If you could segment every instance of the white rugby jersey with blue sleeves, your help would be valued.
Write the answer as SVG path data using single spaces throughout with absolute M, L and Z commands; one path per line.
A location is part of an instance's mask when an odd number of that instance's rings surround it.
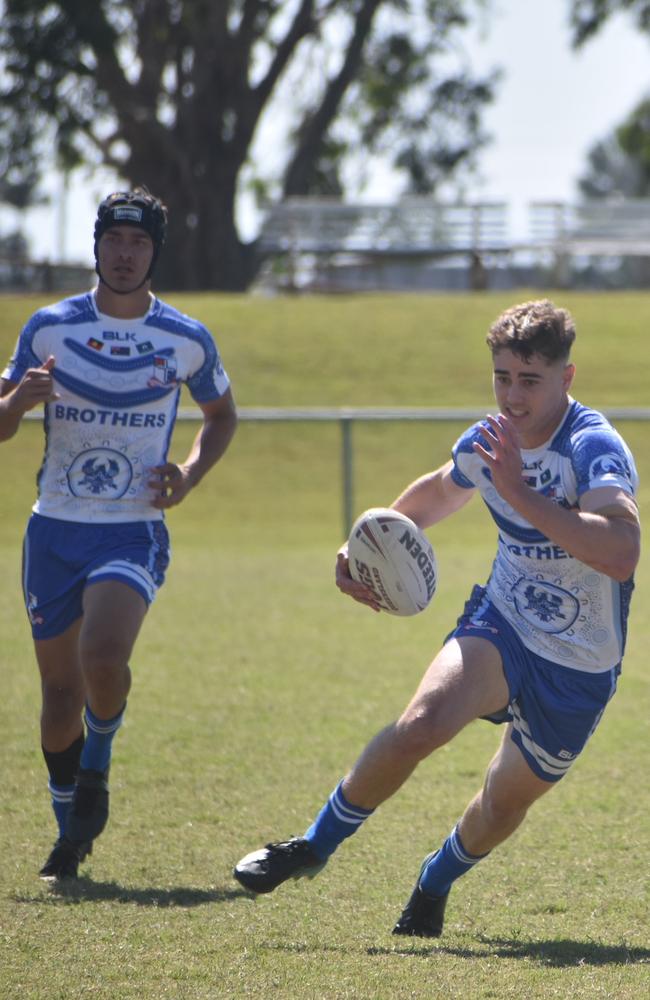
M 514 627 L 525 646 L 538 655 L 566 667 L 589 672 L 603 672 L 621 663 L 633 580 L 620 583 L 576 559 L 539 532 L 501 498 L 492 483 L 488 467 L 472 448 L 473 441 L 483 443 L 478 422 L 466 431 L 454 445 L 452 478 L 461 488 L 477 487 L 498 528 L 498 546 L 487 587 L 487 596 Z M 568 509 L 577 508 L 581 496 L 592 489 L 615 486 L 633 497 L 639 484 L 633 458 L 625 442 L 603 415 L 571 399 L 564 418 L 550 440 L 536 449 L 522 449 L 523 474 L 530 487 Z
M 64 300 L 35 312 L 22 331 L 13 356 L 1 377 L 18 383 L 28 369 L 41 366 L 51 354 L 55 357 L 54 386 L 60 398 L 45 405 L 45 454 L 38 476 L 38 495 L 33 510 L 40 515 L 68 521 L 111 523 L 162 519 L 163 513 L 152 506 L 153 492 L 148 485 L 151 467 L 165 463 L 177 411 L 181 385 L 185 382 L 195 402 L 206 403 L 222 396 L 230 385 L 213 338 L 203 325 L 154 297 L 147 315 L 133 319 L 117 319 L 98 312 L 93 291 Z

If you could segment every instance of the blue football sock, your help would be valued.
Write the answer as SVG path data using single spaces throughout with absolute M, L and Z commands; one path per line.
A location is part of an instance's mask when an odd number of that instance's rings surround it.
M 75 784 L 63 785 L 57 785 L 50 779 L 48 786 L 51 796 L 52 806 L 58 826 L 60 838 L 65 834 L 67 816 L 70 804 L 72 800 Z
M 79 767 L 80 759 L 84 743 L 84 736 L 83 731 L 68 747 L 61 751 L 50 751 L 42 747 L 43 755 L 48 769 L 49 777 L 48 787 L 51 795 L 52 806 L 59 829 L 59 836 L 63 836 L 65 832 L 68 809 L 73 795 L 75 778 Z
M 448 892 L 453 882 L 468 871 L 487 854 L 475 856 L 468 853 L 463 846 L 456 826 L 441 848 L 427 865 L 420 878 L 419 885 L 424 892 L 432 896 L 443 896 Z
M 349 804 L 342 793 L 342 780 L 333 792 L 313 823 L 304 835 L 309 842 L 315 854 L 325 861 L 332 854 L 343 840 L 355 833 L 363 822 L 371 815 L 374 810 L 369 810 Z
M 112 743 L 115 734 L 122 723 L 126 706 L 113 719 L 103 720 L 94 715 L 87 705 L 85 711 L 85 719 L 87 730 L 86 739 L 81 756 L 80 768 L 101 771 L 105 771 L 110 764 Z

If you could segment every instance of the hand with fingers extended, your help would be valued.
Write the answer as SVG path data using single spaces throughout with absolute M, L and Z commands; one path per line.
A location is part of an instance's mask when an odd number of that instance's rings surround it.
M 22 413 L 27 412 L 42 403 L 48 403 L 60 398 L 54 387 L 54 379 L 52 372 L 55 366 L 55 357 L 51 354 L 40 367 L 28 369 L 23 377 L 16 387 L 12 395 L 12 405 Z
M 362 583 L 353 579 L 350 573 L 347 541 L 337 553 L 337 557 L 335 573 L 336 585 L 346 595 L 378 612 L 381 607 L 373 590 Z
M 496 417 L 487 414 L 486 419 L 488 426 L 480 429 L 485 445 L 475 441 L 473 448 L 489 468 L 493 484 L 502 498 L 509 501 L 527 487 L 522 476 L 522 459 L 518 434 L 506 415 L 500 414 Z
M 188 466 L 171 463 L 167 463 L 151 468 L 152 477 L 147 484 L 156 492 L 152 504 L 156 509 L 167 509 L 177 505 L 187 496 L 194 484 Z

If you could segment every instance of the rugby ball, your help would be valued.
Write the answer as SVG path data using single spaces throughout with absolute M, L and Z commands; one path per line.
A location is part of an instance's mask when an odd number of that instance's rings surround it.
M 424 610 L 430 602 L 436 590 L 437 574 L 435 555 L 430 543 L 420 528 L 408 517 L 390 508 L 373 508 L 363 512 L 353 525 L 348 542 L 349 569 L 352 578 L 363 583 L 375 592 L 379 604 L 388 613 L 399 616 L 412 616 Z

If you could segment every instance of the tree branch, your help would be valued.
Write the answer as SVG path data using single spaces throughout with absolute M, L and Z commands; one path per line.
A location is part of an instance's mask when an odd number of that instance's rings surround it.
M 254 91 L 257 105 L 258 114 L 266 103 L 280 76 L 286 67 L 296 47 L 301 40 L 314 32 L 317 24 L 314 15 L 314 7 L 313 0 L 303 0 L 287 32 L 276 48 L 275 55 L 264 78 L 260 81 Z
M 308 115 L 302 126 L 298 131 L 299 139 L 295 154 L 286 171 L 283 189 L 284 197 L 305 193 L 308 180 L 318 156 L 322 141 L 337 114 L 342 99 L 348 87 L 358 74 L 364 47 L 372 28 L 373 19 L 383 0 L 366 0 L 355 18 L 354 27 L 340 71 L 329 83 L 320 105 L 313 114 Z

